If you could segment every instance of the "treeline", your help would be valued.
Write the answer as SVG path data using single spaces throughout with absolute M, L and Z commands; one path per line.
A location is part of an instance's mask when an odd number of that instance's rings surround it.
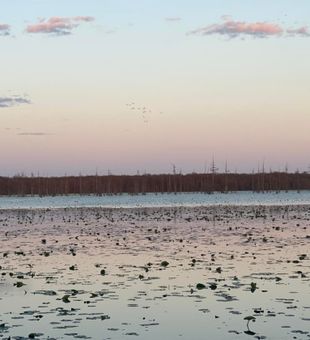
M 221 192 L 248 191 L 259 192 L 297 190 L 310 190 L 310 173 L 304 173 L 270 172 L 272 173 L 239 174 L 235 173 L 210 173 L 200 174 L 196 173 L 186 174 L 134 175 L 109 175 L 49 177 L 20 176 L 8 177 L 0 177 L 0 195 L 5 196 L 10 196 L 17 195 L 21 196 L 30 195 L 48 196 L 78 194 L 81 195 L 109 195 L 125 193 L 133 194 L 154 193 L 200 192 L 206 193 Z

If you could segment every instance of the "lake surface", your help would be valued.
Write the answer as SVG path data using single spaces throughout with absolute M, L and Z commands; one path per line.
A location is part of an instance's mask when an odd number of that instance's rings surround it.
M 103 340 L 140 339 L 147 340 L 170 339 L 220 340 L 227 339 L 266 339 L 285 340 L 310 338 L 310 256 L 310 206 L 276 207 L 240 207 L 218 206 L 208 207 L 129 209 L 86 209 L 10 210 L 0 210 L 0 339 L 88 339 Z
M 53 208 L 76 207 L 150 207 L 183 206 L 187 207 L 196 206 L 225 205 L 295 205 L 310 204 L 310 191 L 302 191 L 299 193 L 295 191 L 289 191 L 291 192 L 269 193 L 239 192 L 226 194 L 220 193 L 209 194 L 199 193 L 158 194 L 134 195 L 130 195 L 126 194 L 109 196 L 76 196 L 36 197 L 0 197 L 0 209 L 37 208 Z

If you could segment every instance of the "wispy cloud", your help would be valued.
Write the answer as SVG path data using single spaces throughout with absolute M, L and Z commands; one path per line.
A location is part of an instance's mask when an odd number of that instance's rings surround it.
M 224 18 L 224 22 L 220 23 L 214 24 L 191 31 L 189 34 L 202 35 L 204 36 L 209 35 L 214 35 L 214 34 L 226 36 L 233 38 L 240 36 L 250 36 L 254 37 L 265 38 L 271 36 L 281 36 L 284 31 L 282 27 L 277 24 L 265 22 L 260 22 L 250 23 L 239 21 L 235 21 L 229 18 Z
M 6 36 L 10 35 L 10 25 L 6 24 L 1 24 L 0 22 L 0 36 Z
M 84 22 L 90 22 L 95 20 L 94 17 L 88 16 L 78 16 L 74 17 L 52 17 L 48 19 L 42 19 L 37 23 L 28 25 L 26 29 L 26 33 L 40 33 L 53 35 L 60 36 L 67 35 L 71 34 L 73 30 L 79 26 Z
M 31 102 L 28 98 L 20 96 L 11 96 L 7 97 L 0 97 L 0 108 L 6 108 L 16 106 L 22 104 L 31 104 Z
M 18 133 L 17 135 L 22 136 L 46 136 L 53 135 L 52 133 L 40 132 L 20 132 L 22 133 Z
M 288 29 L 287 32 L 290 36 L 299 36 L 310 37 L 310 32 L 308 28 L 309 27 L 304 26 L 299 28 L 293 29 Z
M 182 20 L 182 18 L 180 17 L 166 17 L 165 20 L 169 22 L 177 22 Z

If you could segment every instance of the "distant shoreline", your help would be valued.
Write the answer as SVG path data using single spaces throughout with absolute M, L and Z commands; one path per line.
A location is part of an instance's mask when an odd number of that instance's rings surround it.
M 0 195 L 3 196 L 32 196 L 36 195 L 41 196 L 70 195 L 74 194 L 85 195 L 115 195 L 124 193 L 131 194 L 162 193 L 178 193 L 197 192 L 204 193 L 249 191 L 256 192 L 277 192 L 294 190 L 298 191 L 305 190 L 310 190 L 310 174 L 306 172 L 298 172 L 294 173 L 282 172 L 261 172 L 248 174 L 230 173 L 231 172 L 220 173 L 214 172 L 208 173 L 197 173 L 185 174 L 179 173 L 155 175 L 151 174 L 137 175 L 132 176 L 128 175 L 111 175 L 101 176 L 97 175 L 89 176 L 71 176 L 55 177 L 25 176 L 21 175 L 12 177 L 0 177 Z
M 254 194 L 269 194 L 292 193 L 296 192 L 300 193 L 305 192 L 310 192 L 310 189 L 302 189 L 298 190 L 294 189 L 287 190 L 283 190 L 273 191 L 275 190 L 267 191 L 268 190 L 262 191 L 253 191 L 247 190 L 229 191 L 225 192 L 221 191 L 206 192 L 196 191 L 169 192 L 142 192 L 132 193 L 128 192 L 110 193 L 104 193 L 100 194 L 92 193 L 81 194 L 77 193 L 62 194 L 50 195 L 28 194 L 22 195 L 15 194 L 11 195 L 0 195 L 0 198 L 46 198 L 69 197 L 107 197 L 128 196 L 132 197 L 137 196 L 156 195 L 160 196 L 161 195 L 178 195 L 182 194 L 187 195 L 195 194 L 214 195 L 219 194 L 223 195 L 230 194 L 246 193 L 246 192 Z

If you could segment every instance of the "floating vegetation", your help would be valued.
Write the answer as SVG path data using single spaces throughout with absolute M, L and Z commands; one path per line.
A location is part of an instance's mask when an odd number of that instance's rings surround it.
M 216 290 L 217 288 L 217 284 L 215 283 L 211 283 L 209 286 L 211 290 Z
M 122 209 L 102 209 L 98 208 L 0 211 L 1 262 L 0 269 L 0 339 L 108 339 L 115 340 L 137 337 L 148 339 L 161 337 L 175 340 L 181 338 L 209 339 L 244 338 L 251 336 L 256 339 L 309 339 L 309 315 L 310 305 L 307 301 L 310 281 L 309 250 L 310 207 L 291 207 L 288 216 L 286 207 L 220 207 L 214 208 L 198 207 Z
M 71 296 L 69 295 L 65 295 L 62 297 L 62 301 L 65 303 L 70 303 L 69 297 Z
M 256 318 L 252 316 L 248 316 L 243 319 L 247 321 L 247 330 L 243 332 L 246 334 L 251 335 L 255 335 L 256 333 L 250 330 L 249 325 L 249 324 L 251 321 L 254 322 L 256 321 Z
M 251 282 L 250 287 L 251 292 L 254 293 L 255 292 L 257 288 L 257 284 L 253 282 Z
M 196 285 L 196 289 L 199 290 L 206 289 L 206 285 L 202 284 L 203 283 L 199 283 Z

